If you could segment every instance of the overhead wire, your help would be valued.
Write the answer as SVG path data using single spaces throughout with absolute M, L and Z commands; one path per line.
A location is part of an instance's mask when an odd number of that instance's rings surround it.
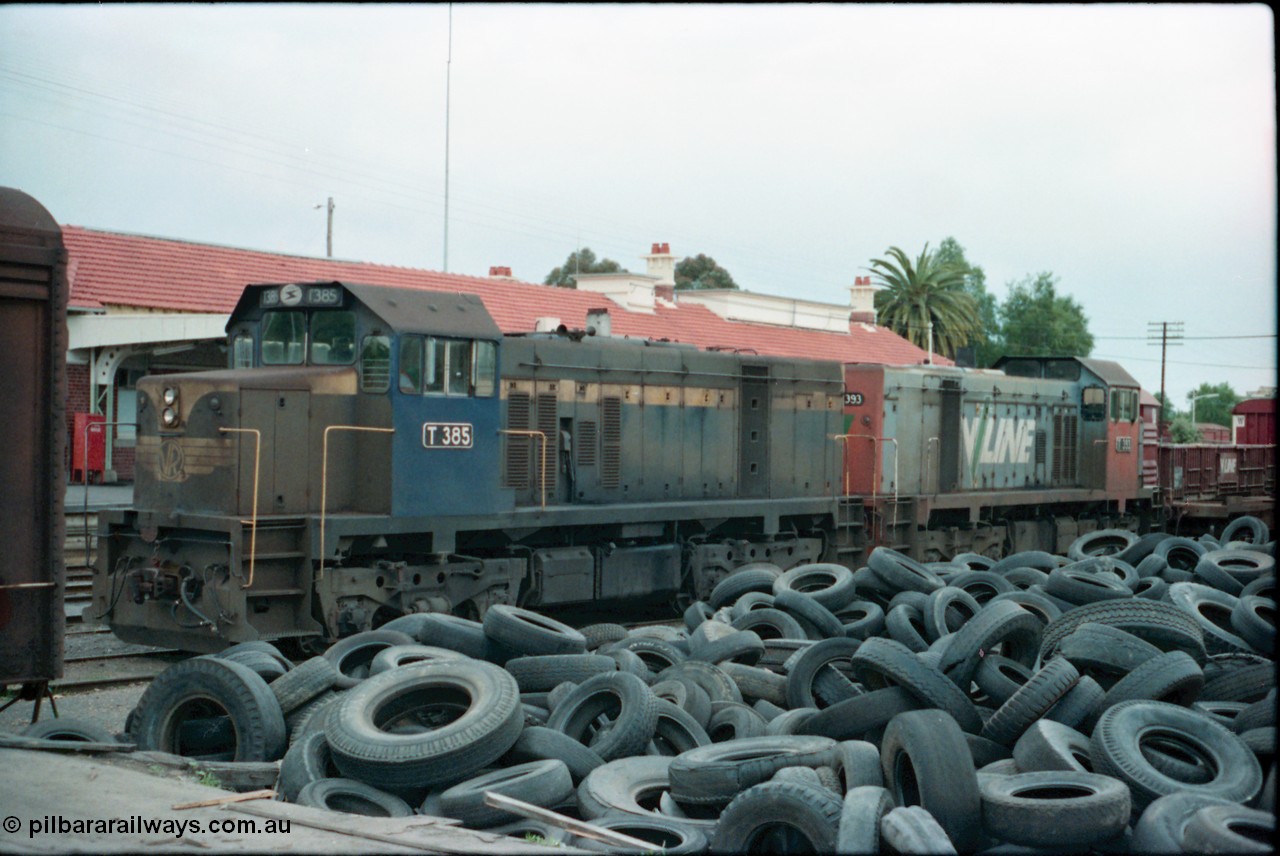
M 208 139 L 192 138 L 191 133 L 202 134 L 233 147 L 237 154 L 246 155 L 243 149 L 264 153 L 250 156 L 276 165 L 333 180 L 352 181 L 354 177 L 384 185 L 379 191 L 420 203 L 419 195 L 440 197 L 435 188 L 405 187 L 404 171 L 397 170 L 394 175 L 351 166 L 344 157 L 187 114 L 157 107 L 128 98 L 17 70 L 0 63 L 0 74 L 15 83 L 52 94 L 84 100 L 100 100 L 163 117 L 166 122 L 190 123 L 208 131 L 184 127 L 181 134 L 172 127 L 143 124 L 152 117 L 124 123 L 161 132 L 202 145 L 218 147 Z M 454 199 L 462 195 L 473 216 L 492 217 L 488 212 L 506 216 L 493 219 L 506 227 L 472 219 L 460 221 L 482 228 L 498 228 L 510 232 L 517 225 L 516 233 L 536 237 L 567 238 L 571 229 L 575 239 L 581 231 L 583 218 L 591 221 L 588 237 L 611 254 L 624 255 L 634 250 L 634 236 L 619 234 L 610 230 L 618 225 L 630 231 L 641 227 L 596 215 L 585 218 L 580 215 L 561 220 L 507 210 L 454 192 Z M 753 246 L 744 261 L 734 260 L 735 268 L 760 274 L 762 279 L 794 278 L 798 260 Z M 327 169 L 296 162 L 281 163 L 273 158 L 284 155 L 295 159 L 300 148 L 313 160 L 338 158 L 340 163 L 327 165 Z M 831 287 L 842 288 L 849 275 L 828 270 L 824 277 Z M 669 229 L 664 229 L 664 239 L 688 240 L 688 246 L 700 246 L 701 240 L 685 235 L 672 236 Z M 179 153 L 150 148 L 128 140 L 115 140 L 122 144 L 182 157 Z M 741 252 L 743 248 L 717 241 L 718 245 Z M 226 135 L 223 131 L 254 140 L 249 142 Z M 545 200 L 539 200 L 535 207 L 546 212 Z M 78 130 L 43 122 L 48 126 L 74 131 Z M 429 209 L 409 208 L 431 216 Z M 203 160 L 205 164 L 238 168 Z M 600 229 L 600 223 L 608 223 L 610 231 Z M 111 114 L 114 121 L 121 121 L 119 114 Z M 382 202 L 366 196 L 365 201 Z M 812 268 L 813 258 L 805 260 Z M 531 227 L 538 229 L 536 233 L 527 231 Z

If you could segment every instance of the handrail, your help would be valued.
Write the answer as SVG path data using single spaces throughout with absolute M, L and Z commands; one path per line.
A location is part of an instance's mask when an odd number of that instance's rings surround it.
M 114 428 L 123 425 L 133 425 L 136 431 L 139 424 L 135 421 L 118 420 L 110 423 L 104 422 L 87 422 L 84 427 L 82 447 L 84 452 L 83 457 L 84 498 L 82 518 L 85 539 L 84 548 L 86 565 L 93 567 L 94 562 L 90 562 L 90 534 L 88 520 L 88 493 L 89 481 L 87 464 L 89 452 L 88 443 L 88 434 L 91 430 L 98 429 L 100 433 L 106 433 L 102 430 L 109 425 Z
M 541 492 L 541 509 L 546 510 L 546 465 L 548 438 L 544 432 L 524 429 L 499 429 L 498 434 L 535 437 L 540 440 L 541 446 L 540 465 L 539 469 L 540 475 L 539 479 Z
M 241 585 L 240 589 L 246 589 L 252 586 L 254 578 L 256 555 L 256 542 L 258 515 L 258 499 L 259 489 L 261 433 L 259 429 L 234 428 L 220 427 L 219 433 L 250 433 L 254 435 L 255 441 L 255 452 L 252 515 L 250 523 L 251 529 L 250 558 L 249 578 L 247 582 Z M 241 520 L 241 525 L 247 521 Z
M 899 488 L 898 477 L 898 442 L 896 438 L 890 437 L 877 437 L 867 434 L 842 434 L 832 436 L 833 440 L 846 442 L 847 451 L 847 440 L 854 438 L 864 438 L 872 441 L 873 448 L 872 493 L 872 506 L 875 507 L 878 494 L 878 480 L 877 476 L 879 460 L 878 447 L 879 442 L 890 442 L 894 444 L 893 496 L 894 508 L 892 526 L 896 528 L 897 522 L 898 492 Z M 848 496 L 848 462 L 845 461 L 845 495 Z
M 323 578 L 325 553 L 325 525 L 327 509 L 327 455 L 329 436 L 330 432 L 334 430 L 375 433 L 394 434 L 396 429 L 348 425 L 331 425 L 326 427 L 323 433 L 322 450 L 322 492 L 320 514 L 320 562 L 316 577 L 317 582 Z

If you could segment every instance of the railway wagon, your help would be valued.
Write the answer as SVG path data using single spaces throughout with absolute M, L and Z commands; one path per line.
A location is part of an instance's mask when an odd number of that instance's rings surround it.
M 209 652 L 246 640 L 326 639 L 372 627 L 405 611 L 446 611 L 476 618 L 495 602 L 533 606 L 706 595 L 720 578 L 742 564 L 767 560 L 784 568 L 820 559 L 830 547 L 841 463 L 832 436 L 839 434 L 842 378 L 838 363 L 700 351 L 689 346 L 588 335 L 582 331 L 503 336 L 476 296 L 321 281 L 248 286 L 228 321 L 228 370 L 148 377 L 138 384 L 137 469 L 134 508 L 102 515 L 91 618 L 102 618 L 121 639 Z
M 1192 536 L 1221 533 L 1230 519 L 1244 515 L 1258 516 L 1270 529 L 1275 526 L 1275 444 L 1163 444 L 1159 450 L 1161 502 L 1169 531 Z
M 1100 527 L 1145 528 L 1152 524 L 1152 490 L 1141 484 L 1142 430 L 1138 411 L 1139 385 L 1122 367 L 1110 361 L 1059 357 L 1004 358 L 990 371 L 937 366 L 845 366 L 845 493 L 861 498 L 865 508 L 868 546 L 887 545 L 926 560 L 944 560 L 966 550 L 995 557 L 1031 548 L 1062 554 L 1080 534 Z
M 5 333 L 5 347 L 0 348 L 0 385 L 6 412 L 6 449 L 0 457 L 0 541 L 5 547 L 5 560 L 0 565 L 0 685 L 21 684 L 21 698 L 37 699 L 48 681 L 62 676 L 64 617 L 63 510 L 66 382 L 65 373 L 66 340 L 67 260 L 60 227 L 46 209 L 24 192 L 0 187 L 0 329 Z

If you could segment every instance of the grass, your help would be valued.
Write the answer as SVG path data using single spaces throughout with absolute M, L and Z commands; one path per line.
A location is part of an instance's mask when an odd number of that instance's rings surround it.
M 196 768 L 197 780 L 200 784 L 210 787 L 222 789 L 223 785 L 216 775 L 210 771 Z

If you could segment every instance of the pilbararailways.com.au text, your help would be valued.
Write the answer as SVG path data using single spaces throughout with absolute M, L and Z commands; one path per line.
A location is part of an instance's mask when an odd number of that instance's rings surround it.
M 133 815 L 125 817 L 101 818 L 66 817 L 61 815 L 49 815 L 30 819 L 25 824 L 28 839 L 41 835 L 78 835 L 95 834 L 118 835 L 169 835 L 179 838 L 189 834 L 289 834 L 291 822 L 287 819 L 215 818 L 210 820 L 162 818 Z M 18 818 L 10 816 L 4 820 L 4 832 L 18 833 L 22 825 Z

